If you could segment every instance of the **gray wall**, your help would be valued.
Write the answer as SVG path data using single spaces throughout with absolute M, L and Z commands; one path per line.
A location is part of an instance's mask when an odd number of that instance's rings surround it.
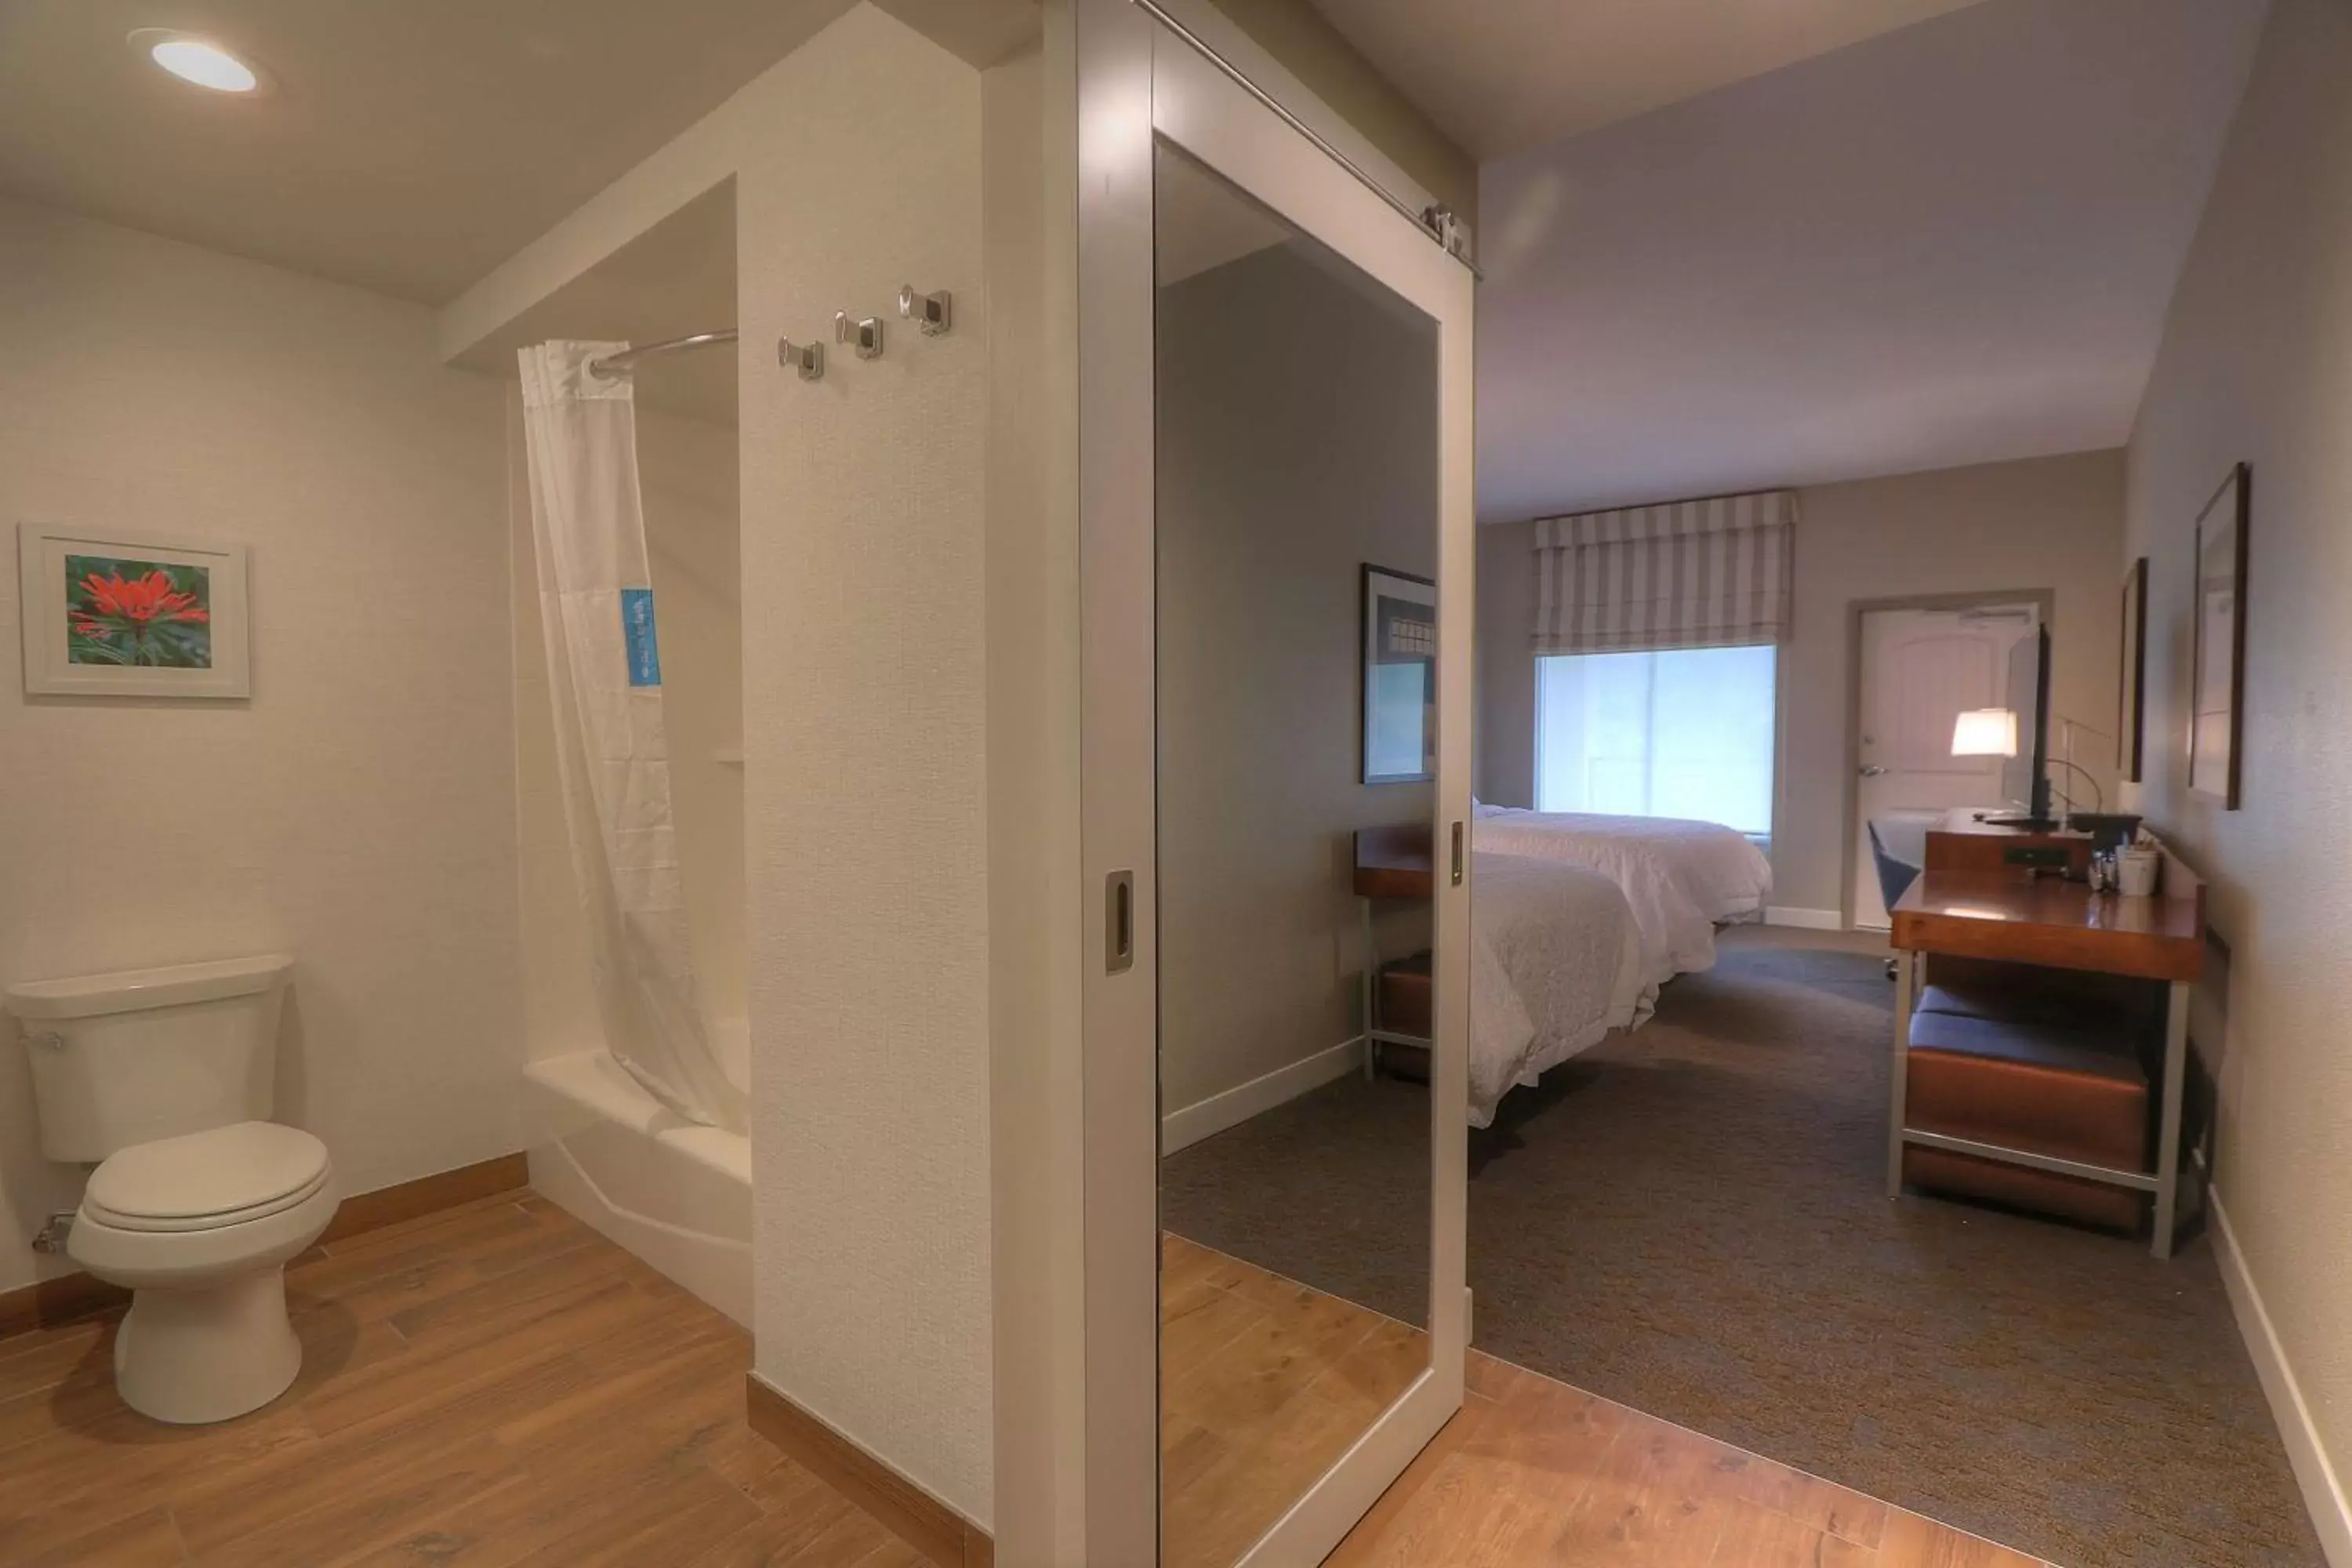
M 1355 827 L 1429 817 L 1430 786 L 1359 784 L 1360 566 L 1364 561 L 1427 577 L 1435 575 L 1436 413 L 1433 342 L 1284 246 L 1202 273 L 1161 290 L 1159 322 L 1160 899 L 1163 1099 L 1171 1112 L 1340 1044 L 1357 1033 L 1350 835 Z
M 2308 1424 L 2280 1409 L 2291 1453 L 2306 1439 L 2342 1473 L 2352 1458 L 2352 1257 L 2341 1242 L 2352 1219 L 2352 1058 L 2346 1050 L 2345 870 L 2352 858 L 2352 12 L 2341 0 L 2276 0 L 2196 244 L 2184 269 L 2129 452 L 2126 554 L 2150 558 L 2147 775 L 2136 802 L 2210 881 L 2209 920 L 2230 948 L 2225 1026 L 2198 1026 L 2200 1051 L 2221 1059 L 2216 1193 L 2285 1367 L 2309 1405 Z M 2252 465 L 2242 809 L 2233 813 L 2185 791 L 2192 534 L 2198 513 L 2236 460 Z M 2340 1547 L 2352 1538 L 2332 1503 L 2321 1531 Z M 2306 1449 L 2304 1481 L 2314 1496 L 2317 1455 Z
M 1780 721 L 1772 854 L 1776 907 L 1837 911 L 1844 905 L 1851 681 L 1850 613 L 1854 601 L 1938 594 L 2044 588 L 2054 590 L 2053 710 L 2111 732 L 2115 723 L 2124 457 L 2109 450 L 1803 489 L 1795 546 L 1792 636 L 1780 654 Z M 1484 525 L 1479 548 L 1480 798 L 1503 805 L 1533 804 L 1534 658 L 1529 647 L 1536 601 L 1531 523 Z M 2076 749 L 2110 800 L 2116 793 L 2110 743 L 2090 739 Z

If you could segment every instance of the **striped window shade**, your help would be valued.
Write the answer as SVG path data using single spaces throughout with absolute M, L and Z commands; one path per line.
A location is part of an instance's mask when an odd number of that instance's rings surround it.
M 1796 491 L 1777 490 L 1541 519 L 1535 525 L 1535 551 L 1539 589 L 1533 643 L 1537 654 L 1582 653 L 1779 643 L 1787 639 L 1790 609 Z

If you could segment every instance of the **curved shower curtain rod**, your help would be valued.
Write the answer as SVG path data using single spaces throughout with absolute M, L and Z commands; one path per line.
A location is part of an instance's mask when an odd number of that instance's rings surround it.
M 739 330 L 730 328 L 692 334 L 630 348 L 621 352 L 588 362 L 588 371 L 600 377 L 613 379 L 629 374 L 640 361 L 651 357 L 720 343 L 734 344 L 739 339 Z

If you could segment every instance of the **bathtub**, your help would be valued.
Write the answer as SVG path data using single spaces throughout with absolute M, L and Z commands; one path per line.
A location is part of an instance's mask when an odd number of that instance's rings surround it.
M 533 1188 L 747 1329 L 751 1319 L 750 1141 L 741 1135 L 687 1123 L 656 1103 L 604 1049 L 534 1060 L 527 1066 L 530 1178 Z M 742 1023 L 715 1025 L 712 1033 L 731 1078 L 743 1083 L 749 1040 Z

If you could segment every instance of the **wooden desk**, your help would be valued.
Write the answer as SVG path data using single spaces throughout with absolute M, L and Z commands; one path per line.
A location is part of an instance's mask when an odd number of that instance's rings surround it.
M 2156 1199 L 2153 1253 L 2168 1258 L 2173 1245 L 2190 992 L 2204 962 L 2203 889 L 2186 869 L 2167 857 L 2164 895 L 2141 898 L 2093 892 L 2084 884 L 2004 871 L 1967 873 L 1930 870 L 1916 879 L 1893 910 L 1891 942 L 1899 957 L 1890 1113 L 1889 1195 L 1900 1196 L 1904 1148 L 1914 1143 L 2150 1193 Z M 1920 956 L 1930 952 L 2167 982 L 2168 987 L 2157 1171 L 2124 1171 L 1910 1129 L 1906 1122 L 1906 1074 L 1913 1013 L 1918 995 Z

